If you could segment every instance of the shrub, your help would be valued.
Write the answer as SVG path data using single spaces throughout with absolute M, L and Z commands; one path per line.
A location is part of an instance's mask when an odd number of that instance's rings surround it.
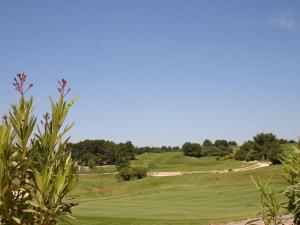
M 241 149 L 239 151 L 238 149 L 234 155 L 234 157 L 236 160 L 245 161 L 247 157 L 247 152 L 245 150 Z
M 141 179 L 147 176 L 147 169 L 143 167 L 133 167 L 132 170 L 132 176 L 134 180 L 134 178 Z
M 135 167 L 128 166 L 120 168 L 119 173 L 117 176 L 117 179 L 121 181 L 127 181 L 135 179 L 141 179 L 147 176 L 147 169 L 142 167 Z
M 221 160 L 226 160 L 233 159 L 233 154 L 227 154 L 229 155 L 225 155 L 221 157 Z
M 211 147 L 206 147 L 202 150 L 201 155 L 204 156 L 218 156 L 220 152 L 220 151 L 217 147 L 213 146 L 209 146 Z
M 268 158 L 272 163 L 273 164 L 281 164 L 280 155 L 281 157 L 282 151 L 279 147 L 278 147 L 274 149 L 269 153 Z
M 25 93 L 34 85 L 30 84 L 28 88 L 24 89 L 25 82 L 27 77 L 25 74 L 18 74 L 14 81 L 14 87 L 20 94 L 19 102 L 12 105 L 8 116 L 3 116 L 3 121 L 0 125 L 0 224 L 5 225 L 30 224 L 49 225 L 54 225 L 62 222 L 66 222 L 66 217 L 70 215 L 75 203 L 68 203 L 64 201 L 66 196 L 75 186 L 78 180 L 78 175 L 75 174 L 77 164 L 71 159 L 71 155 L 65 151 L 67 142 L 70 138 L 64 138 L 67 132 L 71 129 L 72 125 L 63 128 L 63 124 L 70 108 L 74 104 L 75 99 L 69 102 L 65 102 L 65 96 L 69 93 L 70 89 L 66 90 L 67 81 L 63 79 L 59 82 L 59 99 L 57 103 L 50 99 L 52 113 L 44 113 L 42 127 L 36 127 L 37 118 L 32 115 L 33 98 L 25 99 Z M 37 134 L 32 132 L 37 129 Z
M 257 160 L 268 160 L 272 162 L 273 164 L 277 164 L 280 163 L 279 157 L 282 152 L 280 148 L 279 141 L 274 134 L 270 133 L 261 133 L 254 136 L 253 141 L 248 141 L 243 144 L 240 149 L 241 150 L 237 150 L 235 158 L 239 160 L 244 160 L 248 161 Z
M 230 145 L 228 144 L 227 140 L 216 140 L 214 144 L 216 147 L 222 146 L 227 147 Z
M 187 142 L 182 146 L 182 150 L 185 156 L 200 157 L 201 157 L 202 146 L 200 144 Z
M 299 168 L 300 163 L 300 159 L 299 154 L 293 154 L 295 155 L 291 155 L 283 157 L 282 158 L 283 167 L 284 173 L 284 177 L 287 182 L 288 182 L 289 186 L 285 188 L 284 193 L 285 195 L 288 199 L 288 207 L 287 207 L 289 211 L 290 212 L 294 214 L 294 224 L 299 225 L 300 223 L 300 166 Z
M 89 159 L 88 163 L 88 167 L 91 169 L 94 169 L 96 167 L 96 163 L 95 159 L 91 158 L 93 159 Z
M 132 179 L 132 170 L 130 166 L 125 166 L 127 167 L 123 167 L 119 169 L 119 174 L 117 175 L 117 179 L 119 179 L 121 181 L 128 181 Z
M 281 161 L 283 165 L 283 172 L 284 177 L 288 184 L 289 185 L 283 188 L 283 193 L 289 200 L 285 203 L 280 203 L 273 190 L 267 187 L 270 180 L 263 182 L 260 180 L 252 177 L 252 179 L 255 184 L 261 195 L 259 200 L 263 209 L 261 213 L 264 220 L 264 224 L 269 225 L 278 224 L 282 224 L 280 215 L 280 211 L 283 207 L 287 209 L 289 213 L 293 214 L 294 218 L 293 224 L 300 225 L 300 169 L 299 165 L 300 163 L 300 159 L 299 154 L 290 155 L 281 157 Z M 247 224 L 253 224 L 257 221 L 251 221 Z
M 230 146 L 238 146 L 238 144 L 234 141 L 229 141 L 228 144 Z
M 213 144 L 210 140 L 206 139 L 206 141 L 205 139 L 202 145 L 204 146 L 202 147 L 208 147 L 213 146 Z
M 260 193 L 259 201 L 261 205 L 261 210 L 260 214 L 262 217 L 263 221 L 265 225 L 283 225 L 280 213 L 280 211 L 283 207 L 283 204 L 279 202 L 279 201 L 275 194 L 274 190 L 270 189 L 268 186 L 268 184 L 270 180 L 270 178 L 265 182 L 264 182 L 259 179 L 251 177 L 256 186 L 257 189 Z M 253 220 L 246 223 L 247 224 L 256 224 L 253 222 L 257 222 L 259 220 Z

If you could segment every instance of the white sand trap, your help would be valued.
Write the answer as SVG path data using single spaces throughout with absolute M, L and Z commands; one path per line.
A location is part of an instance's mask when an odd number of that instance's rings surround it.
M 247 171 L 262 168 L 267 167 L 271 165 L 271 163 L 267 162 L 266 162 L 253 161 L 248 163 L 254 163 L 256 164 L 247 167 L 232 169 L 217 170 L 203 171 L 197 171 L 183 172 L 179 171 L 169 172 L 150 172 L 147 174 L 148 176 L 159 177 L 165 177 L 178 176 L 194 174 L 198 174 L 217 173 L 222 173 Z

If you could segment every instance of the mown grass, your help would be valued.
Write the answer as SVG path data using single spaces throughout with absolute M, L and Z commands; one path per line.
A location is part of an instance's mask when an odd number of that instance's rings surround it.
M 266 179 L 272 176 L 270 185 L 278 192 L 278 196 L 283 200 L 282 189 L 286 184 L 282 176 L 281 165 L 249 171 L 239 172 L 231 172 L 223 174 L 198 174 L 173 177 L 148 177 L 144 179 L 127 182 L 118 182 L 113 175 L 91 174 L 80 176 L 80 180 L 78 185 L 71 195 L 79 204 L 74 210 L 74 215 L 77 219 L 75 225 L 172 225 L 204 225 L 215 221 L 224 222 L 239 220 L 255 216 L 260 209 L 257 199 L 258 193 L 250 178 L 250 175 Z M 139 156 L 132 162 L 136 166 L 147 166 L 153 162 L 156 166 L 158 171 L 184 171 L 205 170 L 228 169 L 250 165 L 245 163 L 233 160 L 217 161 L 213 158 L 203 158 L 199 159 L 183 156 L 181 152 L 175 153 L 147 153 Z M 289 144 L 281 146 L 284 152 L 295 152 L 295 146 Z M 106 167 L 110 172 L 114 171 L 113 167 Z
M 144 179 L 127 182 L 117 182 L 113 175 L 92 174 L 81 176 L 79 184 L 72 194 L 76 199 L 79 204 L 74 210 L 74 214 L 77 219 L 76 224 L 79 225 L 107 225 L 116 224 L 139 225 L 196 224 L 203 225 L 213 221 L 219 221 L 221 222 L 232 221 L 255 216 L 259 209 L 257 200 L 258 194 L 250 178 L 250 175 L 263 178 L 266 178 L 273 174 L 271 185 L 279 192 L 285 183 L 281 177 L 281 166 L 270 166 L 272 167 L 250 171 L 221 174 L 200 174 L 172 177 L 148 177 Z
M 284 144 L 280 145 L 280 148 L 282 151 L 283 152 L 286 154 L 290 154 L 296 152 L 296 153 L 300 153 L 300 151 L 296 144 Z
M 156 169 L 153 170 L 164 172 L 175 171 L 181 171 L 185 172 L 192 171 L 201 171 L 214 170 L 231 169 L 249 166 L 251 164 L 239 161 L 228 159 L 230 160 L 216 160 L 216 158 L 212 157 L 197 158 L 193 157 L 184 156 L 182 152 L 168 152 L 164 153 L 147 153 L 137 156 L 137 159 L 132 161 L 134 166 L 138 166 L 147 167 L 152 164 L 155 164 Z
M 85 169 L 87 170 L 81 171 L 80 170 L 80 174 L 87 174 L 102 173 L 102 174 L 105 173 L 115 173 L 116 171 L 116 169 L 114 165 L 107 165 L 103 166 L 96 166 L 96 167 L 91 169 L 89 168 Z
M 218 160 L 214 157 L 209 157 L 199 158 L 184 156 L 182 152 L 168 152 L 164 153 L 145 153 L 136 157 L 136 160 L 132 160 L 132 166 L 138 166 L 142 167 L 149 168 L 149 165 L 156 166 L 150 170 L 163 172 L 178 171 L 186 172 L 193 171 L 221 170 L 226 169 L 232 169 L 244 167 L 252 165 L 251 163 L 247 163 L 230 159 L 228 160 Z M 87 172 L 88 173 L 111 173 L 116 172 L 115 166 L 112 165 L 108 166 L 99 166 L 94 169 Z
M 252 164 L 234 160 L 221 160 L 217 161 L 216 158 L 212 157 L 198 158 L 184 156 L 182 152 L 168 152 L 164 153 L 145 153 L 136 157 L 136 160 L 131 161 L 134 166 L 140 166 L 148 168 L 150 164 L 155 165 L 156 168 L 151 170 L 153 170 L 162 172 L 179 171 L 185 172 L 194 171 L 213 170 L 232 169 L 248 166 Z M 87 173 L 111 173 L 116 172 L 115 166 L 111 165 L 106 166 L 99 166 Z M 300 151 L 295 144 L 284 144 L 280 146 L 280 147 L 283 152 L 287 153 L 300 152 Z M 234 151 L 235 151 L 240 147 L 235 147 Z

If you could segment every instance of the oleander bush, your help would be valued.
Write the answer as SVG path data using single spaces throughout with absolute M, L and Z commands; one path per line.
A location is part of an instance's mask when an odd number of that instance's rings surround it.
M 296 153 L 296 154 L 286 156 L 282 157 L 283 168 L 284 174 L 283 172 L 284 177 L 288 184 L 289 185 L 285 188 L 284 193 L 288 200 L 288 204 L 287 207 L 288 211 L 294 215 L 294 224 L 299 225 L 300 225 L 300 155 Z
M 276 225 L 283 224 L 281 219 L 283 213 L 288 213 L 293 215 L 294 219 L 293 224 L 296 225 L 300 225 L 300 156 L 297 152 L 292 154 L 286 155 L 280 157 L 281 162 L 283 165 L 283 176 L 289 185 L 283 187 L 283 193 L 288 200 L 280 203 L 274 190 L 268 187 L 269 180 L 265 182 L 257 178 L 252 178 L 257 188 L 260 193 L 260 200 L 262 210 L 260 214 L 262 217 L 265 225 Z M 256 221 L 250 221 L 252 222 L 247 224 L 255 224 Z
M 75 101 L 75 97 L 69 102 L 66 101 L 66 96 L 70 91 L 70 89 L 66 89 L 67 81 L 63 79 L 59 82 L 59 98 L 57 102 L 50 98 L 51 113 L 45 113 L 39 127 L 37 124 L 37 117 L 33 115 L 33 98 L 26 98 L 25 93 L 34 85 L 30 84 L 26 89 L 25 86 L 27 76 L 24 74 L 18 74 L 14 81 L 13 85 L 20 95 L 19 101 L 11 105 L 8 115 L 3 116 L 3 120 L 0 126 L 0 224 L 5 225 L 54 225 L 60 223 L 69 223 L 71 216 L 71 210 L 76 204 L 67 200 L 65 196 L 76 186 L 79 176 L 75 174 L 76 162 L 72 160 L 71 155 L 65 151 L 69 137 L 65 137 L 74 124 L 64 127 L 64 122 L 69 111 Z
M 256 187 L 260 194 L 259 200 L 261 207 L 261 211 L 258 215 L 262 217 L 263 223 L 265 225 L 285 225 L 282 223 L 282 219 L 281 210 L 283 209 L 284 203 L 280 203 L 280 202 L 274 190 L 268 187 L 271 177 L 266 181 L 263 181 L 257 178 L 251 177 Z M 246 225 L 256 225 L 256 223 L 261 219 L 256 219 L 254 220 L 248 221 Z

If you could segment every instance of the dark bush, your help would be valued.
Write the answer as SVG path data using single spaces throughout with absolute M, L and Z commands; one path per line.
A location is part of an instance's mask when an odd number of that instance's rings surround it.
M 238 146 L 238 144 L 234 141 L 229 141 L 228 144 L 230 146 Z
M 132 179 L 131 167 L 122 167 L 124 168 L 120 168 L 119 173 L 117 176 L 117 178 L 121 181 L 128 181 Z
M 201 155 L 204 156 L 219 156 L 220 152 L 220 149 L 214 146 L 209 146 L 211 147 L 206 147 L 202 150 Z
M 208 147 L 213 146 L 213 144 L 210 140 L 206 139 L 203 143 L 203 147 L 206 147 L 204 148 Z
M 234 157 L 235 157 L 235 159 L 244 161 L 244 160 L 248 161 L 255 160 L 255 154 L 253 152 L 254 146 L 254 142 L 252 141 L 247 141 L 241 146 L 239 150 L 237 150 Z
M 96 160 L 92 158 L 93 159 L 89 159 L 88 163 L 88 167 L 91 169 L 94 169 L 96 166 Z
M 132 175 L 132 179 L 141 179 L 147 176 L 147 169 L 143 167 L 133 167 L 131 168 L 132 172 L 131 170 Z
M 135 179 L 141 179 L 147 176 L 147 169 L 142 167 L 135 167 L 127 166 L 119 169 L 119 174 L 117 175 L 117 179 L 121 181 L 127 181 Z
M 228 147 L 229 145 L 227 141 L 228 140 L 216 140 L 214 144 L 216 147 L 223 146 Z
M 273 164 L 281 164 L 281 159 L 280 157 L 282 153 L 282 150 L 279 148 L 277 148 L 272 151 L 270 153 L 268 157 L 269 159 L 272 163 Z
M 187 142 L 182 146 L 182 150 L 185 156 L 200 157 L 201 157 L 201 153 L 202 149 L 203 149 L 201 145 L 197 143 L 193 143 Z
M 238 150 L 235 154 L 234 157 L 236 160 L 245 161 L 247 158 L 247 151 L 246 151 L 242 149 Z

